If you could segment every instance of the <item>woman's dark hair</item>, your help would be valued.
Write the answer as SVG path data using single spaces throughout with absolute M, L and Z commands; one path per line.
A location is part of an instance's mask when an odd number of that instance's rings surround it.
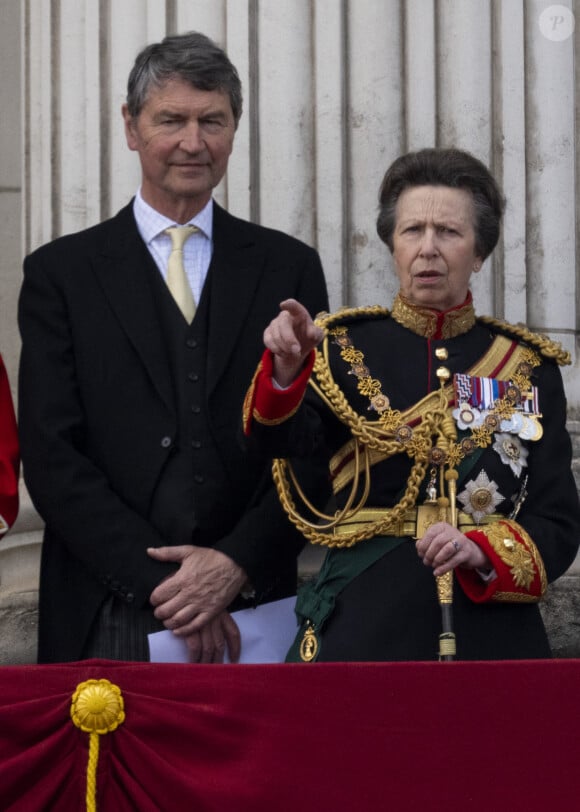
M 148 45 L 138 54 L 128 79 L 127 104 L 129 114 L 133 117 L 138 116 L 146 100 L 152 86 L 159 87 L 169 80 L 176 77 L 182 79 L 198 89 L 210 91 L 218 90 L 228 94 L 236 127 L 242 114 L 242 97 L 241 82 L 236 69 L 222 49 L 205 35 L 197 32 L 191 32 L 183 34 L 165 37 L 161 42 Z
M 379 214 L 377 220 L 377 232 L 382 241 L 393 251 L 393 235 L 396 222 L 396 206 L 401 193 L 407 188 L 419 186 L 442 186 L 466 190 L 471 193 L 474 202 L 476 253 L 484 261 L 494 249 L 499 238 L 501 220 L 505 205 L 505 200 L 494 178 L 484 164 L 468 152 L 453 148 L 430 148 L 406 154 L 396 159 L 385 174 L 379 191 Z

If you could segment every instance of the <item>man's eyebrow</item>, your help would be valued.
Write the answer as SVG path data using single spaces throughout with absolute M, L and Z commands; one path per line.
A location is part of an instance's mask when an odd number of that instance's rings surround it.
M 219 118 L 226 119 L 228 115 L 226 111 L 219 109 L 209 110 L 199 114 L 199 118 L 203 119 L 204 118 Z
M 174 109 L 167 108 L 163 108 L 156 111 L 154 115 L 158 117 L 179 117 L 183 115 L 181 111 Z
M 154 113 L 154 117 L 171 117 L 176 118 L 187 117 L 188 113 L 180 109 L 172 108 L 161 108 Z M 227 119 L 227 112 L 219 109 L 209 110 L 201 112 L 196 117 L 200 119 L 211 118 Z

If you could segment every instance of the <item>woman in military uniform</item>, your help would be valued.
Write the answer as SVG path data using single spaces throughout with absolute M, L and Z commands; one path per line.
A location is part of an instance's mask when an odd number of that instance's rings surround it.
M 377 231 L 391 252 L 401 287 L 390 309 L 377 306 L 347 309 L 312 320 L 300 303 L 289 299 L 264 333 L 266 350 L 246 399 L 244 417 L 247 440 L 275 458 L 273 472 L 287 514 L 308 540 L 329 548 L 318 579 L 300 592 L 296 608 L 301 628 L 287 659 L 311 661 L 543 658 L 551 654 L 538 606 L 549 582 L 559 577 L 574 560 L 580 539 L 580 507 L 571 469 L 571 444 L 566 429 L 566 403 L 559 366 L 570 362 L 569 355 L 553 342 L 522 327 L 476 315 L 469 284 L 497 243 L 505 201 L 487 168 L 468 153 L 453 149 L 427 149 L 398 158 L 386 173 L 381 188 Z M 330 476 L 322 478 L 317 501 L 303 491 L 292 460 L 317 464 L 322 458 Z M 331 509 L 321 500 L 328 480 L 332 487 Z

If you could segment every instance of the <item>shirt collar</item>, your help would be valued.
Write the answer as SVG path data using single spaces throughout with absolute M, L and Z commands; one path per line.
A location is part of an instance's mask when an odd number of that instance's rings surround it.
M 148 245 L 167 228 L 178 224 L 152 207 L 143 199 L 140 188 L 134 198 L 133 210 L 139 232 L 144 241 Z M 204 208 L 186 223 L 193 224 L 211 241 L 213 230 L 213 201 L 211 198 Z

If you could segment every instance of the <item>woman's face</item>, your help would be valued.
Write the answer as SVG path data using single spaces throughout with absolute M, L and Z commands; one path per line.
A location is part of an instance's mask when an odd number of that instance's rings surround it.
M 418 186 L 405 189 L 399 197 L 396 208 L 396 220 L 393 237 L 393 256 L 400 284 L 400 292 L 413 303 L 441 311 L 463 304 L 467 295 L 471 274 L 480 270 L 482 262 L 475 249 L 475 211 L 471 193 L 466 190 L 440 186 Z

